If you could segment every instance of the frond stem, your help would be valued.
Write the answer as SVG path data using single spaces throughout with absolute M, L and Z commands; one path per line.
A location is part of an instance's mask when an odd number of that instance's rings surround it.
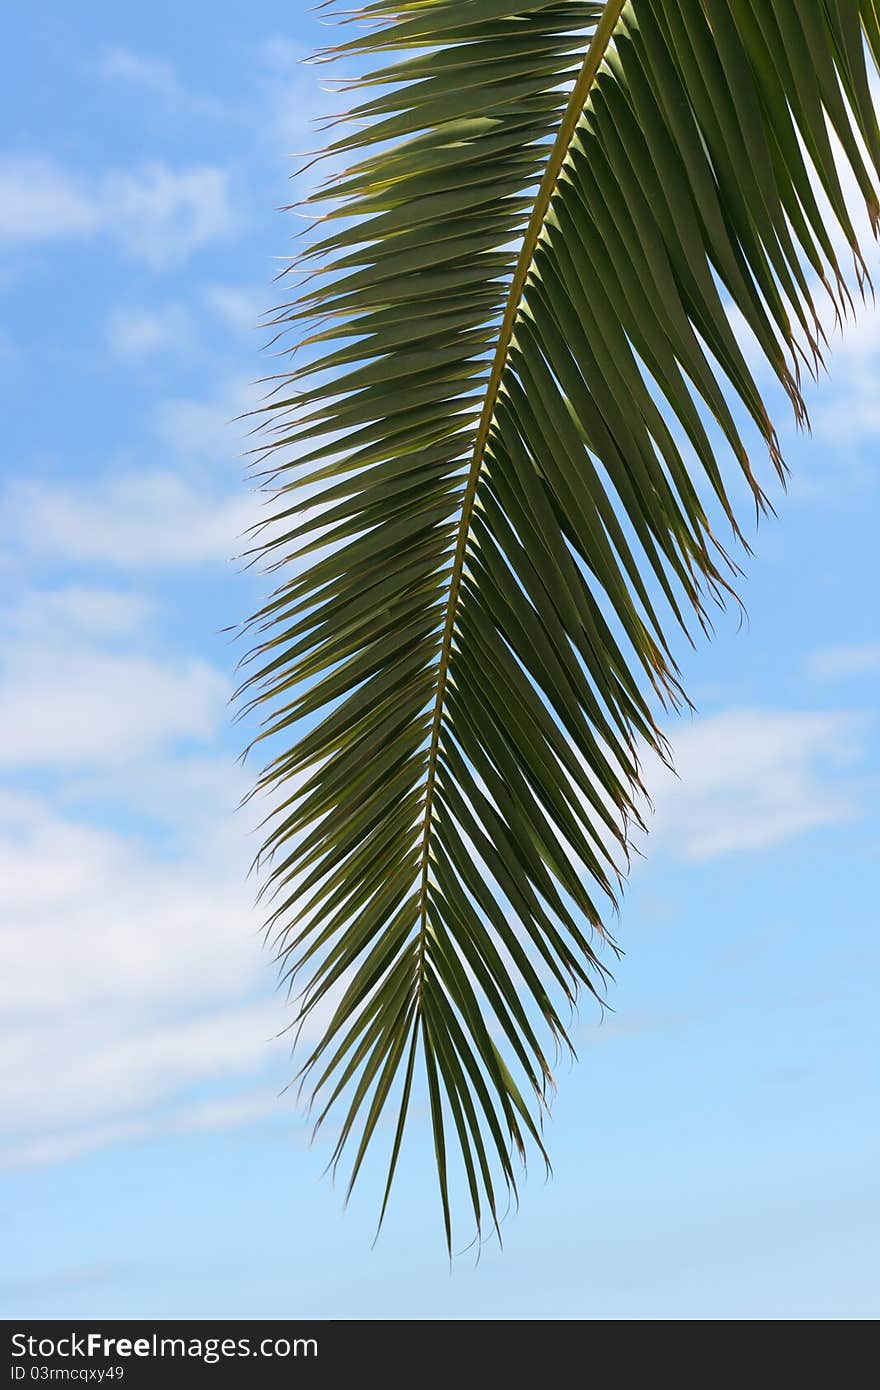
M 558 180 L 587 100 L 621 14 L 627 0 L 608 0 L 596 27 L 576 83 L 573 88 L 542 179 L 511 282 L 478 429 L 464 495 L 448 595 L 443 636 L 440 649 L 437 686 L 429 746 L 421 854 L 421 881 L 419 899 L 420 929 L 417 960 L 417 1008 L 421 997 L 424 974 L 424 957 L 427 929 L 427 904 L 430 840 L 440 735 L 458 601 L 476 493 L 497 400 L 527 279 Z

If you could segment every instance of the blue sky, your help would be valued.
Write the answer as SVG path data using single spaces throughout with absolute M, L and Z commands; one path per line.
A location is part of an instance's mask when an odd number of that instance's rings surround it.
M 292 154 L 313 144 L 309 120 L 330 101 L 298 59 L 327 33 L 292 5 L 65 5 L 9 7 L 0 158 L 0 403 L 4 417 L 0 573 L 4 586 L 0 656 L 0 1163 L 0 1308 L 5 1317 L 856 1318 L 878 1315 L 877 937 L 880 630 L 876 615 L 880 312 L 865 310 L 810 399 L 815 434 L 806 441 L 779 418 L 793 481 L 777 520 L 762 522 L 743 590 L 750 623 L 721 618 L 716 642 L 681 656 L 698 715 L 671 727 L 680 780 L 654 772 L 655 827 L 628 891 L 617 933 L 624 950 L 604 1023 L 585 1005 L 575 1033 L 581 1060 L 563 1073 L 549 1136 L 556 1176 L 546 1185 L 536 1170 L 505 1230 L 505 1247 L 446 1265 L 425 1115 L 416 1115 L 390 1218 L 372 1251 L 376 1187 L 368 1173 L 346 1214 L 284 1086 L 291 1070 L 286 1041 L 269 1041 L 287 1022 L 244 874 L 255 842 L 236 804 L 249 778 L 234 762 L 244 737 L 228 720 L 235 651 L 219 631 L 249 611 L 261 585 L 232 561 L 256 504 L 241 482 L 240 429 L 226 422 L 256 399 L 249 383 L 268 369 L 254 327 L 298 224 L 273 210 L 291 200 Z

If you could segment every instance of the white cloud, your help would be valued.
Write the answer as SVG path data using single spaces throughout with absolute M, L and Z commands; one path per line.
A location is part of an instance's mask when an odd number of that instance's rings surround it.
M 99 65 L 100 76 L 110 80 L 120 80 L 126 83 L 140 85 L 162 94 L 176 94 L 179 89 L 179 82 L 173 65 L 165 60 L 138 55 L 119 44 L 106 48 Z
M 117 1027 L 134 1026 L 154 1009 L 167 1016 L 185 1005 L 196 1013 L 223 995 L 234 998 L 259 976 L 260 955 L 247 892 L 239 874 L 245 860 L 242 825 L 235 868 L 230 865 L 230 837 L 204 834 L 199 851 L 183 860 L 165 857 L 145 839 L 116 832 L 55 811 L 44 798 L 6 791 L 0 797 L 0 849 L 5 881 L 2 911 L 5 967 L 0 985 L 3 1015 L 30 1023 L 56 1012 L 70 1020 L 75 1013 L 87 1029 L 95 1011 L 118 1015 Z M 137 787 L 130 788 L 129 809 L 138 802 Z M 237 892 L 229 893 L 233 877 L 239 882 Z M 230 771 L 229 788 L 237 782 Z
M 231 378 L 219 386 L 209 397 L 182 397 L 162 402 L 155 414 L 155 427 L 160 440 L 176 454 L 190 460 L 209 460 L 243 454 L 254 442 L 247 437 L 256 421 L 239 418 L 257 407 L 260 397 L 258 388 L 239 378 Z
M 253 853 L 245 817 L 234 812 L 249 779 L 230 757 L 179 755 L 174 750 L 177 738 L 207 738 L 225 717 L 226 682 L 202 663 L 177 663 L 107 652 L 87 637 L 64 636 L 61 621 L 54 640 L 35 652 L 13 637 L 3 645 L 9 662 L 0 679 L 0 764 L 45 766 L 61 781 L 54 798 L 8 789 L 0 793 L 0 1126 L 13 1144 L 44 1158 L 110 1141 L 120 1124 L 151 1130 L 154 1109 L 179 1100 L 186 1110 L 188 1088 L 257 1072 L 269 1062 L 267 1039 L 285 1024 L 284 1009 L 267 988 L 271 972 L 245 870 Z
M 323 143 L 315 127 L 316 119 L 339 111 L 339 99 L 320 85 L 320 68 L 305 61 L 310 55 L 307 48 L 282 36 L 273 36 L 256 45 L 255 53 L 262 72 L 261 83 L 268 108 L 267 129 L 272 147 L 281 154 L 299 156 L 318 147 Z M 340 77 L 338 65 L 334 70 L 334 76 Z
M 118 305 L 111 310 L 105 321 L 106 341 L 112 356 L 124 361 L 159 353 L 175 355 L 192 352 L 197 340 L 194 309 L 174 302 L 158 306 Z M 170 430 L 175 428 L 175 414 L 178 407 L 194 407 L 200 424 L 208 414 L 211 418 L 213 437 L 227 453 L 240 442 L 245 429 L 227 428 L 230 417 L 252 407 L 259 400 L 258 388 L 238 377 L 223 381 L 211 399 L 172 401 L 158 413 L 160 432 L 167 436 L 164 423 L 167 415 Z M 206 287 L 200 297 L 210 316 L 208 322 L 216 342 L 216 320 L 220 321 L 224 329 L 243 335 L 260 331 L 253 344 L 255 349 L 274 332 L 260 325 L 260 321 L 269 301 L 269 294 L 238 286 L 218 284 Z M 178 435 L 172 434 L 171 441 L 179 453 Z M 226 429 L 226 435 L 217 435 L 220 428 Z M 3 354 L 3 344 L 0 338 L 0 358 Z
M 822 826 L 844 823 L 859 813 L 855 798 L 843 775 L 856 759 L 864 727 L 858 719 L 846 714 L 745 708 L 729 710 L 671 731 L 677 778 L 663 771 L 648 781 L 656 810 L 648 853 L 655 845 L 680 858 L 699 861 L 734 852 L 769 848 Z
M 152 610 L 149 601 L 141 595 L 93 585 L 71 584 L 56 589 L 35 589 L 26 591 L 12 608 L 7 607 L 0 619 L 0 625 L 14 632 L 38 636 L 48 631 L 55 639 L 59 633 L 80 632 L 95 636 L 110 637 L 129 633 L 141 626 Z
M 173 1135 L 236 1127 L 282 1113 L 277 1097 L 259 1092 L 240 1099 L 181 1107 L 171 1113 L 65 1130 L 58 1133 L 17 1142 L 0 1151 L 0 1167 L 32 1167 L 66 1161 L 86 1153 L 118 1143 L 135 1142 Z
M 44 156 L 0 155 L 0 244 L 25 245 L 76 237 L 107 236 L 126 254 L 158 269 L 182 261 L 202 245 L 236 231 L 239 220 L 231 201 L 228 172 L 214 165 L 204 165 L 175 170 L 155 161 L 133 171 L 109 171 L 90 179 L 73 174 Z
M 147 92 L 167 110 L 175 112 L 184 111 L 190 114 L 215 115 L 222 114 L 224 109 L 221 103 L 190 91 L 181 81 L 173 64 L 166 60 L 136 53 L 120 44 L 106 49 L 98 66 L 99 75 L 107 81 L 119 83 L 127 88 L 138 87 Z
M 0 155 L 0 243 L 30 243 L 95 233 L 101 222 L 101 211 L 98 201 L 68 173 L 49 160 L 39 157 Z
M 0 980 L 0 1129 L 51 1139 L 71 1128 L 80 1133 L 123 1119 L 149 1120 L 150 1109 L 185 1095 L 190 1086 L 260 1071 L 271 1058 L 266 1041 L 284 1025 L 281 1003 L 266 990 L 262 1002 L 253 996 L 269 972 L 249 891 L 244 882 L 243 826 L 238 837 L 205 835 L 199 849 L 180 859 L 165 859 L 150 843 L 56 814 L 43 800 L 8 794 L 0 798 L 0 866 L 4 881 L 0 936 L 4 968 Z
M 145 599 L 104 588 L 69 585 L 53 590 L 30 590 L 4 612 L 0 626 L 0 769 L 44 768 L 56 773 L 63 769 L 119 767 L 152 757 L 157 750 L 186 741 L 211 739 L 224 718 L 230 683 L 205 661 L 148 656 L 139 628 L 149 609 Z M 141 638 L 133 650 L 119 647 L 119 639 Z
M 0 686 L 0 768 L 50 772 L 52 795 L 7 787 L 0 795 L 0 1163 L 56 1161 L 113 1142 L 203 1126 L 244 1123 L 265 1112 L 288 1076 L 289 1039 L 269 1046 L 291 1017 L 271 986 L 275 971 L 262 941 L 261 918 L 246 871 L 256 847 L 248 814 L 235 812 L 252 777 L 216 746 L 228 716 L 228 682 L 204 662 L 146 654 L 155 644 L 155 619 L 146 638 L 142 628 L 150 609 L 136 594 L 72 584 L 55 590 L 30 590 L 2 616 Z M 262 1088 L 243 1102 L 224 1094 L 232 1079 L 249 1077 Z M 204 1087 L 222 1088 L 207 1102 Z
M 106 224 L 126 252 L 157 269 L 182 260 L 207 242 L 226 236 L 236 229 L 239 220 L 231 204 L 228 174 L 222 169 L 207 165 L 176 171 L 154 162 L 135 173 L 118 173 L 107 176 L 104 193 Z
M 838 644 L 815 652 L 808 658 L 807 669 L 809 674 L 820 680 L 833 680 L 842 679 L 880 672 L 880 642 L 867 641 L 862 643 Z
M 205 302 L 212 311 L 237 331 L 244 333 L 253 331 L 262 315 L 266 312 L 269 301 L 268 291 L 257 291 L 234 285 L 218 284 L 208 287 L 204 292 Z
M 269 69 L 288 76 L 294 74 L 310 56 L 310 50 L 303 44 L 293 41 L 282 35 L 272 35 L 260 41 L 255 48 L 257 56 L 262 65 Z
M 96 1005 L 92 1020 L 84 1012 L 64 1018 L 66 1044 L 47 1018 L 36 1019 L 30 1029 L 13 1021 L 2 1050 L 7 1063 L 0 1062 L 0 1095 L 6 1116 L 14 1112 L 20 1128 L 67 1127 L 87 1115 L 93 1124 L 107 1116 L 137 1115 L 177 1095 L 196 1082 L 222 1081 L 261 1070 L 268 1059 L 270 1030 L 277 1033 L 282 1010 L 270 1003 L 214 1011 L 206 1016 L 165 1023 L 150 1019 L 133 1024 Z M 46 1075 L 47 1084 L 32 1090 L 34 1073 Z M 22 1046 L 35 1071 L 21 1066 Z
M 221 757 L 213 747 L 193 752 L 177 752 L 172 761 L 163 756 L 137 760 L 136 777 L 123 776 L 124 770 L 111 764 L 70 770 L 56 798 L 65 815 L 86 807 L 99 807 L 107 823 L 113 823 L 109 812 L 123 808 L 163 827 L 180 853 L 200 852 L 209 836 L 214 844 L 219 834 L 237 839 L 249 830 L 249 822 L 235 814 L 253 779 L 232 754 Z
M 234 494 L 217 496 L 185 477 L 167 471 L 115 473 L 78 486 L 46 482 L 18 482 L 9 487 L 5 498 L 3 532 L 10 549 L 53 561 L 97 563 L 126 572 L 227 562 L 241 550 L 241 536 L 258 514 L 255 499 L 242 488 Z
M 5 645 L 0 672 L 0 766 L 8 768 L 46 768 L 55 771 L 62 767 L 126 762 L 172 740 L 208 738 L 214 732 L 228 694 L 226 682 L 213 668 L 200 661 L 161 663 L 142 656 L 108 652 L 73 643 L 54 645 L 27 639 Z
M 106 334 L 108 346 L 113 356 L 122 360 L 139 358 L 158 352 L 166 353 L 186 351 L 192 346 L 193 334 L 190 318 L 181 306 L 172 304 L 156 309 L 150 309 L 120 306 L 111 311 L 106 321 Z
M 204 763 L 201 777 L 180 778 L 175 763 L 153 759 L 119 771 L 116 788 L 134 810 L 161 793 L 169 819 L 187 823 L 187 836 L 174 836 L 175 854 L 167 855 L 145 835 L 123 834 L 56 811 L 44 798 L 0 793 L 0 873 L 4 882 L 0 924 L 0 1165 L 59 1161 L 108 1144 L 184 1130 L 247 1123 L 265 1114 L 290 1115 L 290 1103 L 276 1099 L 290 1076 L 290 1035 L 283 1032 L 292 1015 L 271 985 L 275 970 L 262 943 L 261 918 L 244 872 L 251 851 L 244 821 L 230 813 L 241 786 L 241 773 L 230 763 Z M 246 1078 L 254 1088 L 244 1100 L 224 1093 L 206 1103 L 203 1088 Z M 305 1036 L 315 1037 L 334 1002 L 330 999 Z M 213 787 L 213 802 L 195 804 L 199 785 Z M 141 767 L 152 780 L 151 795 L 141 798 Z

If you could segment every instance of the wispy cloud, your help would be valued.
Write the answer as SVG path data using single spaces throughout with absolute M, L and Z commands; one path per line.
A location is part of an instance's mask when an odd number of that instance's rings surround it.
M 657 810 L 651 826 L 651 843 L 676 858 L 699 861 L 737 852 L 770 848 L 820 827 L 848 822 L 858 814 L 858 799 L 844 774 L 856 761 L 865 736 L 864 722 L 848 714 L 748 708 L 725 711 L 671 731 L 677 778 L 660 771 L 648 784 Z
M 142 596 L 102 587 L 67 584 L 54 589 L 26 590 L 18 603 L 7 604 L 0 621 L 0 769 L 47 769 L 52 772 L 75 768 L 124 767 L 175 745 L 212 738 L 222 720 L 228 695 L 228 681 L 205 661 L 151 654 L 143 625 L 150 608 Z
M 203 296 L 206 304 L 221 320 L 241 333 L 252 332 L 267 309 L 270 301 L 270 293 L 269 288 L 258 290 L 231 284 L 216 284 L 206 288 Z
M 105 778 L 105 796 L 123 798 L 128 818 L 142 806 L 165 819 L 175 852 L 165 853 L 155 836 L 109 829 L 78 815 L 59 813 L 45 798 L 12 793 L 0 794 L 0 871 L 5 885 L 0 914 L 0 950 L 4 964 L 0 993 L 0 1163 L 46 1163 L 115 1143 L 159 1134 L 247 1123 L 268 1112 L 285 1113 L 276 1096 L 288 1077 L 289 1037 L 275 1040 L 291 1016 L 267 987 L 274 971 L 260 940 L 260 918 L 244 876 L 249 852 L 245 823 L 231 814 L 244 780 L 231 762 L 183 765 L 154 753 Z M 203 1088 L 251 1078 L 245 1098 L 222 1094 L 205 1103 Z M 140 778 L 145 774 L 152 790 L 142 798 Z
M 112 570 L 133 572 L 158 569 L 183 568 L 228 561 L 242 549 L 241 537 L 259 514 L 257 502 L 242 489 L 232 494 L 213 494 L 203 485 L 177 472 L 133 470 L 96 477 L 81 485 L 44 481 L 15 481 L 6 490 L 4 511 L 6 519 L 0 530 L 10 553 L 41 557 L 44 563 L 99 563 Z
M 161 649 L 158 616 L 130 589 L 67 584 L 56 589 L 29 589 L 4 614 L 0 628 L 0 769 L 20 780 L 0 792 L 0 1163 L 41 1163 L 64 1159 L 106 1144 L 187 1130 L 247 1123 L 270 1109 L 283 1081 L 289 1040 L 269 1046 L 289 1018 L 269 987 L 274 970 L 261 941 L 261 921 L 246 870 L 254 852 L 247 812 L 235 813 L 250 780 L 232 756 L 217 751 L 228 717 L 228 680 L 202 660 L 180 659 Z M 205 1086 L 225 1088 L 236 1078 L 252 1085 L 246 1096 L 204 1095 Z M 20 778 L 27 772 L 39 772 L 41 791 L 22 791 Z
M 107 237 L 125 254 L 158 270 L 181 263 L 202 245 L 235 232 L 241 223 L 231 196 L 229 175 L 223 168 L 207 164 L 174 170 L 158 160 L 134 170 L 115 170 L 89 177 L 73 173 L 45 156 L 0 155 L 0 246 L 26 246 L 72 238 Z
M 101 586 L 70 583 L 59 587 L 25 589 L 13 606 L 7 606 L 0 621 L 0 631 L 5 631 L 5 638 L 26 634 L 31 638 L 57 638 L 59 631 L 105 638 L 131 634 L 144 626 L 152 611 L 152 605 L 144 595 Z
M 259 404 L 261 391 L 244 379 L 230 378 L 217 384 L 214 390 L 202 396 L 180 396 L 162 401 L 155 410 L 154 423 L 158 437 L 174 455 L 190 461 L 211 460 L 236 454 L 242 455 L 249 446 L 248 432 L 254 428 L 256 420 L 243 418 Z
M 281 36 L 272 36 L 255 45 L 254 53 L 260 74 L 260 81 L 267 110 L 266 137 L 273 150 L 285 156 L 299 156 L 320 146 L 321 141 L 316 129 L 316 120 L 339 111 L 338 99 L 320 83 L 320 69 L 305 62 L 310 56 L 308 48 Z
M 811 411 L 816 435 L 838 447 L 880 436 L 880 308 L 870 300 L 865 304 L 859 304 L 854 319 L 846 324 L 840 334 L 833 337 L 828 360 L 828 377 L 820 382 L 815 405 Z
M 836 644 L 812 653 L 807 660 L 807 673 L 818 680 L 829 681 L 840 680 L 880 672 L 880 641 L 866 641 L 859 643 L 846 643 Z
M 101 223 L 100 201 L 79 181 L 49 159 L 35 156 L 0 155 L 0 243 L 31 243 L 92 234 L 97 231 Z
M 98 65 L 98 73 L 105 80 L 128 88 L 135 87 L 147 92 L 168 111 L 211 116 L 223 115 L 226 109 L 221 102 L 193 91 L 181 80 L 174 65 L 166 59 L 137 53 L 124 46 L 112 45 L 105 49 Z
M 27 1138 L 0 1150 L 0 1168 L 34 1167 L 63 1162 L 112 1145 L 164 1138 L 171 1136 L 241 1127 L 271 1117 L 278 1118 L 284 1111 L 276 1096 L 263 1090 L 227 1101 L 188 1105 L 143 1117 L 106 1124 L 94 1124 L 63 1129 L 50 1135 Z
M 125 251 L 156 268 L 179 262 L 210 241 L 227 236 L 239 228 L 240 218 L 233 205 L 227 172 L 215 166 L 205 165 L 175 171 L 160 163 L 153 163 L 134 173 L 115 173 L 108 176 L 103 190 L 106 225 Z
M 72 1130 L 88 1148 L 121 1122 L 146 1124 L 151 1107 L 164 1105 L 197 1083 L 258 1071 L 267 1060 L 266 1038 L 280 1026 L 282 1013 L 252 999 L 267 967 L 245 872 L 250 853 L 246 821 L 233 815 L 246 783 L 241 769 L 212 750 L 226 718 L 227 681 L 203 662 L 147 653 L 137 614 L 122 593 L 113 613 L 112 591 L 66 588 L 54 593 L 27 592 L 20 612 L 7 617 L 0 688 L 0 767 L 46 770 L 55 786 L 52 796 L 10 789 L 0 792 L 0 956 L 0 1127 L 13 1142 L 47 1154 Z
M 5 644 L 0 671 L 0 768 L 45 768 L 55 772 L 62 767 L 127 762 L 173 740 L 204 739 L 214 732 L 228 692 L 225 680 L 204 661 L 158 662 L 142 655 L 104 651 L 94 646 L 67 643 L 53 646 L 26 638 Z
M 191 351 L 194 337 L 190 315 L 181 305 L 172 304 L 156 308 L 140 308 L 132 306 L 117 306 L 108 315 L 106 325 L 107 344 L 112 356 L 123 361 L 142 358 L 157 353 L 176 355 Z

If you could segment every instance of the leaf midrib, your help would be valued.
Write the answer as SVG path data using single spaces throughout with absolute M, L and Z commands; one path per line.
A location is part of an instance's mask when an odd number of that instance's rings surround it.
M 420 1004 L 424 975 L 430 847 L 440 737 L 453 638 L 466 551 L 478 484 L 498 396 L 529 272 L 558 180 L 591 89 L 627 0 L 607 0 L 586 54 L 549 157 L 513 275 L 477 431 L 473 453 L 463 499 L 447 601 L 442 640 L 438 660 L 437 683 L 428 754 L 420 861 L 419 928 L 416 970 L 417 988 L 416 1007 Z

